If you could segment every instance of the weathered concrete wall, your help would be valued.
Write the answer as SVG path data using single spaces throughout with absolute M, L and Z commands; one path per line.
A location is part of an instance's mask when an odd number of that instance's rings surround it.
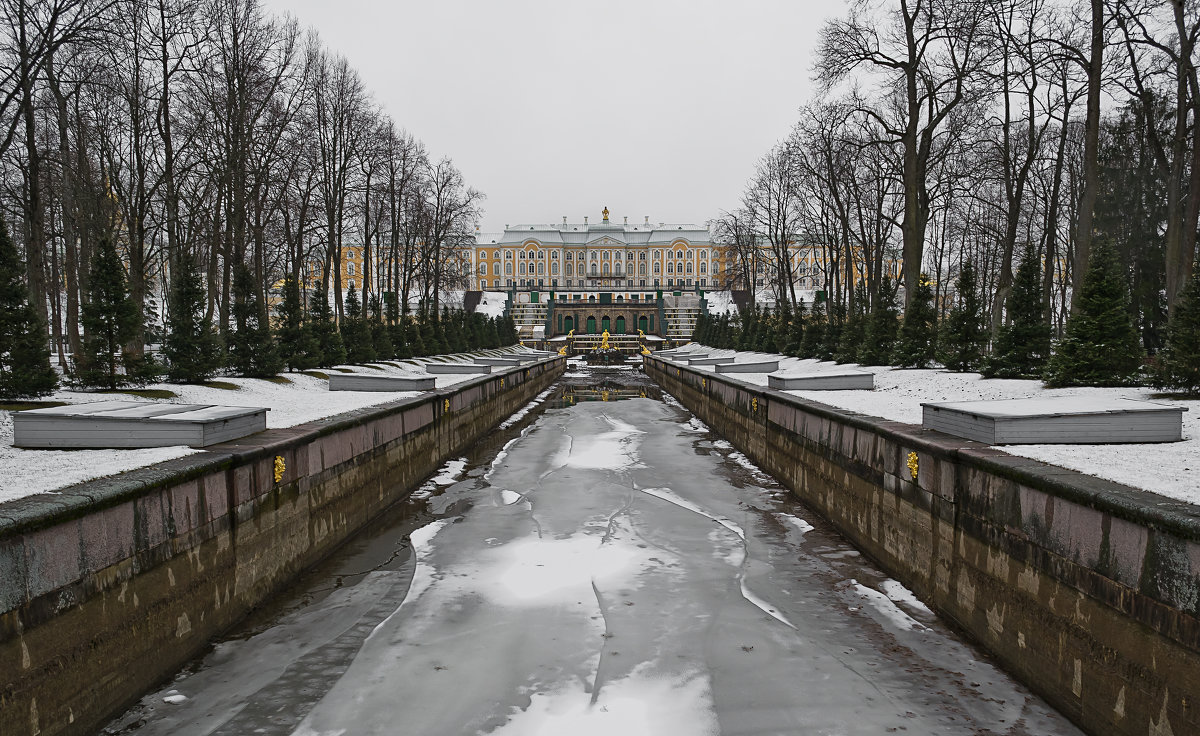
M 945 618 L 963 628 L 1017 676 L 1091 734 L 1164 735 L 1200 734 L 1200 509 L 1139 490 L 1006 453 L 975 442 L 833 408 L 778 391 L 649 358 L 646 370 L 659 384 L 832 523 Z M 914 480 L 907 464 L 913 452 L 919 469 Z
M 529 366 L 504 369 L 446 389 L 288 429 L 272 430 L 171 462 L 0 506 L 0 734 L 87 734 L 199 652 L 212 637 L 231 626 L 389 506 L 404 498 L 447 459 L 461 452 L 552 383 L 565 369 L 565 359 L 551 358 Z M 274 479 L 276 457 L 287 466 L 279 482 Z

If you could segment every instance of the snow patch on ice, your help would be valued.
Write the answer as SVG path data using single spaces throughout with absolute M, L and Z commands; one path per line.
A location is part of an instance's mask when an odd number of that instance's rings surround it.
M 740 579 L 740 588 L 742 596 L 748 601 L 776 620 L 793 629 L 798 628 L 773 606 L 758 596 L 748 589 L 744 576 Z
M 433 551 L 432 540 L 441 530 L 452 522 L 447 519 L 432 522 L 411 532 L 410 541 L 415 562 L 413 577 L 406 595 L 394 612 L 378 624 L 367 638 L 368 642 L 387 626 L 388 622 L 407 605 L 421 597 L 434 581 L 434 570 L 427 562 Z
M 793 526 L 799 530 L 802 535 L 813 530 L 815 527 L 805 520 L 789 514 L 778 514 L 778 518 L 784 522 Z
M 593 704 L 592 695 L 572 684 L 550 693 L 533 693 L 529 707 L 512 715 L 506 724 L 491 733 L 497 736 L 609 736 L 614 733 L 623 736 L 659 736 L 663 734 L 714 735 L 720 732 L 709 680 L 706 675 L 692 672 L 674 675 L 654 675 L 648 665 L 641 665 L 625 678 L 604 683 Z
M 510 490 L 502 490 L 500 495 L 502 504 L 507 505 L 511 505 L 520 501 L 525 497 L 521 494 Z
M 573 443 L 566 463 L 575 468 L 619 470 L 638 465 L 637 446 L 643 431 L 628 423 L 604 415 L 600 417 L 613 429 L 591 438 L 586 442 L 578 441 Z
M 880 584 L 880 588 L 885 595 L 894 602 L 903 604 L 913 609 L 929 615 L 934 615 L 932 611 L 914 595 L 911 591 L 898 581 L 891 579 L 887 579 Z
M 463 457 L 448 461 L 444 464 L 437 475 L 430 480 L 435 484 L 441 486 L 450 485 L 458 481 L 467 464 L 467 458 Z
M 857 582 L 854 578 L 848 582 L 853 586 L 853 590 L 895 626 L 903 630 L 920 629 L 925 629 L 926 627 L 899 608 L 890 596 Z
M 496 604 L 519 607 L 547 605 L 593 599 L 593 584 L 602 589 L 632 589 L 638 586 L 638 576 L 649 564 L 649 553 L 631 544 L 606 544 L 596 537 L 584 535 L 563 539 L 531 537 L 518 539 L 492 549 L 486 557 L 479 560 L 481 569 L 469 575 L 475 589 Z

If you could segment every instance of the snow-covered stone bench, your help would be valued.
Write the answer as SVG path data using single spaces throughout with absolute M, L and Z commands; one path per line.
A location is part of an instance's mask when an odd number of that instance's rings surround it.
M 386 375 L 358 373 L 346 374 L 329 374 L 329 391 L 369 391 L 380 392 L 403 391 L 424 391 L 436 388 L 436 377 L 415 375 L 409 376 Z
M 522 364 L 522 361 L 516 358 L 474 357 L 474 364 L 480 365 L 497 366 L 517 366 Z
M 705 356 L 703 357 L 690 358 L 685 362 L 689 365 L 702 366 L 713 366 L 721 364 L 731 364 L 735 362 L 734 356 L 718 357 L 711 357 Z
M 713 365 L 715 373 L 773 373 L 779 369 L 779 363 L 776 359 L 775 361 L 759 361 L 738 363 L 730 362 L 724 362 Z
M 1182 437 L 1182 407 L 1135 400 L 1071 396 L 1050 398 L 1035 398 L 922 404 L 923 427 L 990 444 L 1125 444 L 1180 441 Z
M 784 390 L 872 390 L 874 386 L 874 374 L 863 371 L 831 371 L 829 372 L 794 373 L 776 373 L 768 376 L 768 388 Z
M 428 363 L 423 366 L 429 374 L 484 374 L 492 372 L 492 366 L 488 365 L 461 363 Z
M 14 412 L 12 416 L 14 424 L 14 446 L 23 448 L 62 449 L 95 448 L 140 448 L 178 446 L 205 447 L 266 430 L 266 408 L 162 403 L 114 400 Z

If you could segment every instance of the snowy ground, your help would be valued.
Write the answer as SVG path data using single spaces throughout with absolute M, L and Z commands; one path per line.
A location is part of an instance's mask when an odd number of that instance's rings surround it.
M 1075 736 L 1076 728 L 957 638 L 899 582 L 889 578 L 677 403 L 640 399 L 529 407 L 536 419 L 486 438 L 484 451 L 446 463 L 402 518 L 419 526 L 386 531 L 392 544 L 358 543 L 378 549 L 381 565 L 361 560 L 338 566 L 365 576 L 355 585 L 339 572 L 309 583 L 279 621 L 220 643 L 203 663 L 147 696 L 105 732 L 134 736 L 258 733 L 300 736 L 439 734 L 622 736 L 785 734 Z M 402 554 L 403 571 L 387 565 Z
M 489 292 L 483 292 L 481 301 L 475 311 L 490 317 L 498 317 L 503 315 L 508 296 L 505 292 Z
M 1083 396 L 1107 399 L 1128 398 L 1184 407 L 1182 442 L 1155 444 L 1098 445 L 1002 445 L 1004 451 L 1141 488 L 1178 500 L 1200 505 L 1200 401 L 1156 398 L 1156 391 L 1146 388 L 1077 388 L 1047 389 L 1037 380 L 987 379 L 976 373 L 956 373 L 938 369 L 903 369 L 832 363 L 745 352 L 736 354 L 740 362 L 758 358 L 779 359 L 779 371 L 793 373 L 857 370 L 875 373 L 875 390 L 807 391 L 787 391 L 796 396 L 869 415 L 917 425 L 922 423 L 921 403 L 991 399 L 1044 398 Z M 726 378 L 767 386 L 767 374 L 721 374 Z M 734 355 L 736 351 L 708 349 L 696 344 L 688 349 L 701 350 L 715 357 Z M 713 371 L 712 367 L 692 366 L 698 370 Z
M 119 394 L 115 395 L 62 390 L 44 399 L 74 404 L 116 399 L 144 400 L 171 403 L 267 407 L 267 428 L 289 427 L 349 411 L 417 395 L 419 392 L 328 392 L 326 380 L 306 374 L 284 374 L 290 382 L 282 384 L 260 379 L 220 377 L 217 381 L 237 386 L 236 390 L 196 385 L 156 384 L 140 388 L 168 390 L 176 394 L 174 398 L 157 400 Z M 80 482 L 123 472 L 199 452 L 187 447 L 110 450 L 48 450 L 14 448 L 12 412 L 0 410 L 0 503 L 39 493 L 51 492 Z M 455 355 L 359 366 L 340 366 L 336 369 L 321 369 L 322 374 L 338 370 L 397 375 L 424 373 L 420 366 L 426 362 L 472 362 L 472 355 Z M 471 374 L 437 375 L 437 387 L 441 388 L 475 377 Z M 498 355 L 508 351 L 482 351 Z

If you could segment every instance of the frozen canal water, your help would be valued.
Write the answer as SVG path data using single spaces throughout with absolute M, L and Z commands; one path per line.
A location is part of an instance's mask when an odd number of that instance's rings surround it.
M 629 372 L 607 373 L 608 386 L 593 389 L 600 372 L 565 378 L 549 396 L 463 460 L 451 462 L 402 509 L 310 575 L 290 595 L 112 724 L 110 733 L 454 736 L 458 734 L 661 736 L 671 734 L 1078 734 L 1067 721 L 949 632 L 899 584 L 889 579 L 677 403 Z

